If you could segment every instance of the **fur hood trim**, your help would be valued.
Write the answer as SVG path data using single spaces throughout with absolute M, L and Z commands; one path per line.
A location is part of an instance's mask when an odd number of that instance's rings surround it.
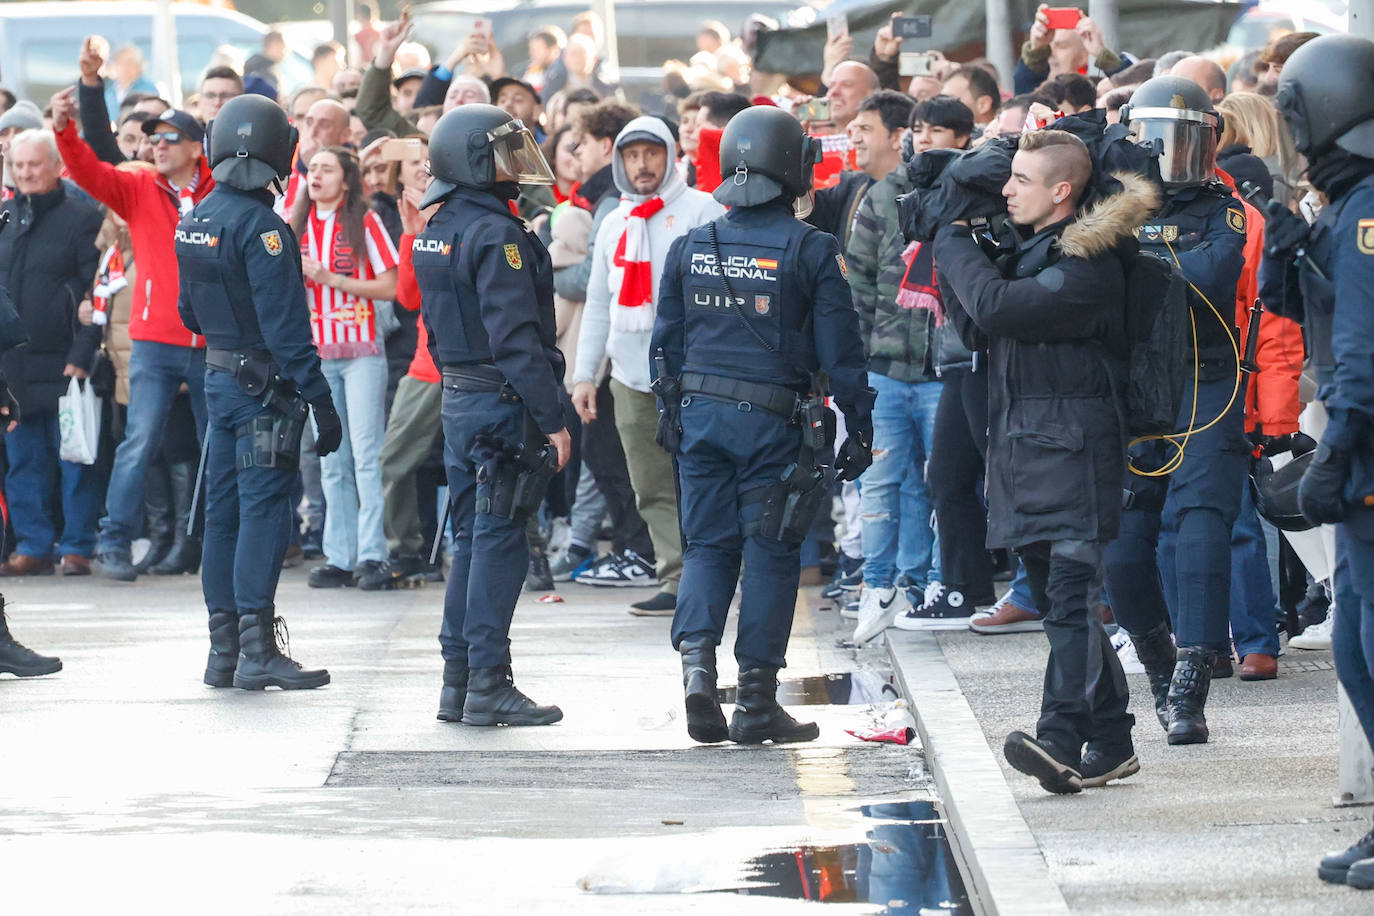
M 1122 185 L 1121 191 L 1092 205 L 1064 230 L 1059 241 L 1061 251 L 1065 256 L 1089 259 L 1108 252 L 1125 238 L 1134 236 L 1135 230 L 1157 211 L 1160 205 L 1160 194 L 1155 185 L 1144 177 L 1126 172 L 1112 174 Z

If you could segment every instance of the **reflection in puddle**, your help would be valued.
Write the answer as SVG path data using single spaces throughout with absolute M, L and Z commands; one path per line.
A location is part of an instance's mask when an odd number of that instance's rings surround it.
M 777 693 L 778 702 L 784 705 L 862 705 L 877 703 L 889 703 L 899 698 L 898 691 L 890 679 L 872 672 L 862 671 L 850 673 L 780 680 Z M 719 702 L 727 706 L 736 702 L 737 686 L 726 686 L 717 689 Z
M 866 843 L 821 847 L 802 847 L 766 853 L 746 862 L 746 877 L 757 883 L 736 893 L 835 903 L 869 903 L 883 906 L 882 913 L 902 914 L 935 911 L 968 914 L 973 913 L 945 834 L 944 824 L 931 801 L 863 806 L 861 814 L 878 822 L 869 827 Z

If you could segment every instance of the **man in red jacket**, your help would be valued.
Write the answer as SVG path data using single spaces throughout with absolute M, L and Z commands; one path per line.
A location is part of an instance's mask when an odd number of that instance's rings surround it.
M 174 229 L 181 218 L 213 188 L 213 181 L 202 151 L 203 127 L 185 111 L 170 110 L 142 127 L 153 143 L 155 172 L 123 171 L 101 161 L 79 136 L 71 117 L 75 107 L 73 86 L 52 98 L 53 127 L 64 163 L 76 183 L 127 221 L 139 272 L 130 321 L 130 398 L 124 439 L 116 451 L 97 550 L 100 572 L 110 578 L 132 582 L 137 575 L 131 561 L 130 544 L 138 529 L 143 504 L 145 468 L 161 440 L 170 404 L 184 382 L 188 387 L 199 434 L 203 437 L 206 420 L 204 389 L 205 360 L 204 339 L 185 328 L 178 313 L 178 267 L 174 252 Z

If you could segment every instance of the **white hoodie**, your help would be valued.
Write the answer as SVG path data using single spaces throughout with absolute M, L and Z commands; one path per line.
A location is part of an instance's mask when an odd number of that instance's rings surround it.
M 669 248 L 677 237 L 722 215 L 726 210 L 708 193 L 685 187 L 677 191 L 683 180 L 674 166 L 677 147 L 666 124 L 656 117 L 644 116 L 631 121 L 618 136 L 612 165 L 615 184 L 622 193 L 620 206 L 605 218 L 594 241 L 593 264 L 588 283 L 573 378 L 575 382 L 594 382 L 603 356 L 610 356 L 612 377 L 629 388 L 643 392 L 650 392 L 650 342 L 653 330 L 631 332 L 612 329 L 611 309 L 616 307 L 624 269 L 613 265 L 614 255 L 631 209 L 654 196 L 676 196 L 648 221 L 651 246 L 653 300 L 656 306 L 662 272 Z M 622 138 L 647 131 L 662 139 L 667 149 L 669 166 L 663 183 L 653 194 L 636 194 L 626 174 L 620 151 Z

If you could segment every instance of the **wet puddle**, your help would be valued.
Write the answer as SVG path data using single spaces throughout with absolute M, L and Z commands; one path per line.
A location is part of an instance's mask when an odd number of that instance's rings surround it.
M 850 673 L 815 676 L 780 680 L 777 693 L 778 702 L 784 706 L 829 705 L 863 705 L 877 703 L 889 703 L 899 698 L 897 689 L 890 679 L 872 672 L 861 671 Z M 726 686 L 717 689 L 719 702 L 723 705 L 735 704 L 737 696 L 737 686 Z
M 973 911 L 946 836 L 944 822 L 932 801 L 917 801 L 864 806 L 859 811 L 872 822 L 867 825 L 867 842 L 835 846 L 806 846 L 768 852 L 744 862 L 745 876 L 753 885 L 735 890 L 737 894 L 787 898 L 829 903 L 866 903 L 882 906 L 881 913 L 910 914 L 935 911 L 971 915 Z

